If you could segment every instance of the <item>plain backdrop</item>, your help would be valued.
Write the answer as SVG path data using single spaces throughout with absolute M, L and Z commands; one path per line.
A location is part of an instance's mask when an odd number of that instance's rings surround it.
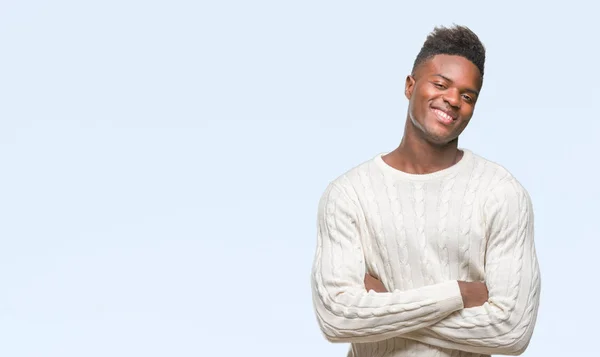
M 310 272 L 316 241 L 316 204 L 329 181 L 378 153 L 395 149 L 402 135 L 407 103 L 403 95 L 404 81 L 427 34 L 437 25 L 463 24 L 476 31 L 487 48 L 485 83 L 474 116 L 458 144 L 508 168 L 531 193 L 536 213 L 536 237 L 543 287 L 537 328 L 525 356 L 536 357 L 595 355 L 599 314 L 596 304 L 599 250 L 598 225 L 600 131 L 597 8 L 592 1 L 504 1 L 496 3 L 368 1 L 27 1 L 0 1 L 0 357 L 127 356 L 345 356 L 348 346 L 327 343 L 318 330 L 311 303 Z

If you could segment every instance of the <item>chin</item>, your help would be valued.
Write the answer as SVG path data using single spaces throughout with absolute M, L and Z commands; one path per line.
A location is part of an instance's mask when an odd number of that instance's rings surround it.
M 445 144 L 455 139 L 454 138 L 447 130 L 440 130 L 440 128 L 433 127 L 433 128 L 430 127 L 425 131 L 424 135 L 427 140 L 433 143 L 441 144 Z
M 423 121 L 412 120 L 417 133 L 426 141 L 436 146 L 442 146 L 454 141 L 457 137 L 454 132 L 453 127 L 449 127 L 439 122 L 435 116 L 425 116 Z
M 431 141 L 441 144 L 445 144 L 450 142 L 456 139 L 455 130 L 456 128 L 453 126 L 447 126 L 439 122 L 438 122 L 436 118 L 432 118 L 425 127 L 426 135 Z M 455 126 L 459 123 L 454 123 Z
M 440 145 L 445 145 L 457 139 L 456 137 L 451 135 L 446 135 L 449 133 L 437 133 L 434 131 L 429 131 L 425 136 L 427 141 L 431 143 L 431 144 Z
M 454 140 L 446 140 L 438 138 L 429 138 L 427 141 L 434 146 L 444 146 L 449 144 Z

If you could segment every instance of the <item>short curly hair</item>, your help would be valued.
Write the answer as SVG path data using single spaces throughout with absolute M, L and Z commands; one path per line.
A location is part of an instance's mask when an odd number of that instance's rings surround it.
M 475 33 L 466 26 L 454 25 L 451 27 L 435 27 L 433 31 L 429 34 L 414 62 L 413 69 L 413 74 L 418 66 L 435 56 L 441 54 L 462 56 L 470 61 L 478 67 L 482 77 L 484 73 L 485 55 L 485 47 Z

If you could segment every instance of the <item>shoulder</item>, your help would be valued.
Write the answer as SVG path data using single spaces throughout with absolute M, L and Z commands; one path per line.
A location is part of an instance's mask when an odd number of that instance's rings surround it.
M 528 212 L 532 210 L 532 205 L 531 198 L 527 190 L 517 178 L 507 168 L 500 164 L 477 154 L 473 154 L 474 166 L 484 167 L 483 171 L 485 179 L 481 188 L 484 210 L 489 213 L 494 212 L 510 210 L 514 210 L 522 212 Z
M 525 188 L 513 173 L 509 171 L 506 167 L 495 161 L 489 159 L 478 154 L 471 152 L 473 160 L 473 165 L 481 171 L 483 177 L 482 188 L 486 196 L 499 193 L 515 193 L 528 194 Z
M 382 173 L 378 165 L 377 160 L 382 154 L 377 154 L 366 160 L 364 160 L 353 167 L 340 174 L 327 184 L 323 196 L 333 193 L 338 193 L 345 196 L 348 200 L 355 201 L 358 199 L 356 192 L 365 189 L 365 187 L 372 183 L 374 178 L 380 177 Z

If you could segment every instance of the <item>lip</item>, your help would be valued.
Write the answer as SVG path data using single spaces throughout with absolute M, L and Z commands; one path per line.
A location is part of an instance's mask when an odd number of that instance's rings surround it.
M 454 111 L 449 110 L 433 106 L 430 108 L 439 110 L 445 113 L 449 116 L 454 120 L 456 120 L 458 116 Z
M 433 112 L 441 123 L 448 125 L 453 123 L 457 118 L 457 114 L 451 111 L 446 110 L 436 107 L 431 107 L 432 112 Z

